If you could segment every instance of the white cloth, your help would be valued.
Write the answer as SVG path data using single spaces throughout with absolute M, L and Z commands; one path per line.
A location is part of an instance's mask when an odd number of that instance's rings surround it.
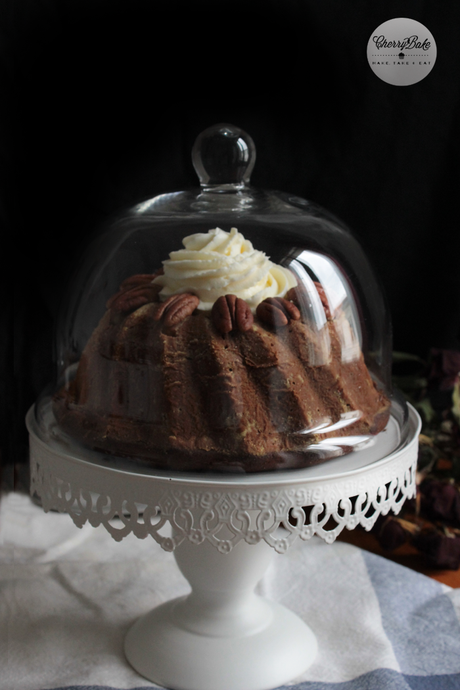
M 131 535 L 116 543 L 103 528 L 75 527 L 69 516 L 52 512 L 46 513 L 25 495 L 10 492 L 0 502 L 0 690 L 102 690 L 158 687 L 138 675 L 128 664 L 123 653 L 124 636 L 134 620 L 160 603 L 189 592 L 189 585 L 179 571 L 173 555 L 162 550 L 152 539 L 139 540 Z M 293 690 L 458 690 L 460 686 L 460 592 L 391 562 L 340 541 L 329 545 L 315 538 L 276 556 L 258 588 L 259 593 L 288 607 L 307 622 L 318 638 L 319 654 L 311 667 L 290 685 Z

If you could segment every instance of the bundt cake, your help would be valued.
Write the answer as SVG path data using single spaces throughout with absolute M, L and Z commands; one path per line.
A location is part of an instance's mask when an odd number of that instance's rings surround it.
M 138 458 L 154 467 L 198 471 L 258 471 L 302 467 L 323 461 L 331 452 L 323 453 L 321 441 L 340 437 L 337 453 L 346 452 L 345 435 L 373 435 L 384 429 L 389 417 L 389 400 L 372 380 L 359 347 L 343 362 L 343 313 L 331 313 L 324 288 L 314 283 L 325 314 L 321 334 L 303 310 L 304 288 L 289 269 L 274 264 L 233 228 L 228 233 L 217 228 L 207 233 L 200 233 L 184 239 L 184 249 L 172 253 L 157 273 L 134 275 L 123 282 L 118 292 L 108 300 L 107 310 L 89 340 L 79 362 L 75 379 L 56 393 L 53 403 L 58 424 L 70 435 L 88 446 L 113 454 Z

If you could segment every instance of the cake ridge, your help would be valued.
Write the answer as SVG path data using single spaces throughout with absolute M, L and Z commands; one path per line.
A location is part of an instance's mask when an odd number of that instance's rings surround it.
M 203 314 L 200 320 L 204 335 L 204 345 L 197 360 L 199 370 L 201 365 L 208 368 L 208 373 L 200 379 L 206 403 L 205 415 L 213 431 L 213 435 L 216 440 L 216 448 L 222 447 L 222 438 L 225 439 L 225 453 L 253 453 L 256 440 L 251 433 L 251 419 L 258 418 L 263 421 L 266 417 L 265 410 L 259 414 L 263 404 L 255 391 L 239 347 L 243 334 L 236 332 L 225 335 L 217 334 L 210 318 Z M 245 400 L 252 399 L 250 415 Z

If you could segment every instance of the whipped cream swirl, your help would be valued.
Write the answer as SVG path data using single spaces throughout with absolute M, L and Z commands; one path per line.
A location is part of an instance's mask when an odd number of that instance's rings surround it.
M 216 227 L 207 233 L 197 233 L 183 239 L 184 248 L 170 253 L 170 258 L 163 262 L 164 274 L 155 278 L 154 283 L 163 286 L 159 297 L 163 300 L 172 295 L 182 293 L 192 293 L 200 298 L 198 309 L 209 310 L 218 298 L 227 294 L 233 294 L 245 300 L 253 311 L 261 301 L 269 297 L 283 297 L 289 289 L 298 284 L 290 270 L 274 263 L 262 252 L 254 249 L 252 243 L 234 228 L 228 232 Z

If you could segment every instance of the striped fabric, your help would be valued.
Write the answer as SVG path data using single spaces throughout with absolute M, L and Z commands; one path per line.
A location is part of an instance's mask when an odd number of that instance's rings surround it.
M 133 621 L 149 609 L 173 597 L 187 593 L 189 587 L 179 571 L 172 554 L 164 552 L 151 540 L 139 540 L 129 537 L 117 544 L 104 529 L 85 527 L 78 531 L 68 516 L 55 513 L 46 514 L 22 494 L 8 494 L 0 503 L 0 690 L 144 690 L 158 686 L 140 677 L 126 662 L 123 653 L 123 638 Z M 308 623 L 318 637 L 319 653 L 313 665 L 302 676 L 286 686 L 293 690 L 460 690 L 460 591 L 340 541 L 330 545 L 316 539 L 296 545 L 287 554 L 276 555 L 257 592 L 290 608 Z

